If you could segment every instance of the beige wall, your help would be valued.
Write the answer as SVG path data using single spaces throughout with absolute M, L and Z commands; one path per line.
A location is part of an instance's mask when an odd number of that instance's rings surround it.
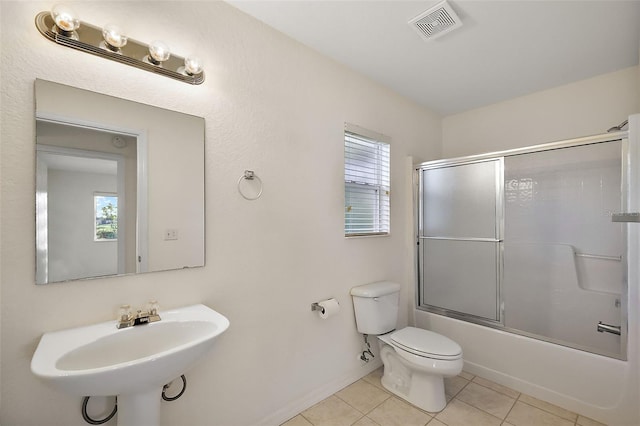
M 515 148 L 603 133 L 611 127 L 619 124 L 631 114 L 640 112 L 640 81 L 638 77 L 639 70 L 636 66 L 521 97 L 458 114 L 445 117 L 442 122 L 443 134 L 443 157 L 448 158 Z
M 204 302 L 228 317 L 232 324 L 211 354 L 188 375 L 189 387 L 179 402 L 162 405 L 163 425 L 235 425 L 276 424 L 368 372 L 357 359 L 362 337 L 356 333 L 349 288 L 383 278 L 404 284 L 401 320 L 406 323 L 412 284 L 411 245 L 407 243 L 411 201 L 407 155 L 419 161 L 440 157 L 440 117 L 302 46 L 221 2 L 136 2 L 78 2 L 74 7 L 84 20 L 97 25 L 115 21 L 129 30 L 132 38 L 148 41 L 165 37 L 180 55 L 197 49 L 206 62 L 206 82 L 200 86 L 192 86 L 54 44 L 40 36 L 33 23 L 35 14 L 52 6 L 47 2 L 1 2 L 1 177 L 1 251 L 2 374 L 0 423 L 4 425 L 85 425 L 80 415 L 80 399 L 47 387 L 30 373 L 29 362 L 42 333 L 112 319 L 121 303 L 139 305 L 154 297 L 166 308 Z M 205 117 L 206 266 L 202 268 L 42 286 L 34 286 L 34 154 L 35 132 L 33 83 L 36 77 L 199 116 Z M 350 239 L 343 238 L 343 122 L 356 124 L 392 137 L 391 237 Z M 264 183 L 264 193 L 258 201 L 245 201 L 237 192 L 236 182 L 245 169 L 253 169 Z M 310 311 L 310 303 L 335 296 L 343 308 L 337 316 L 323 321 Z

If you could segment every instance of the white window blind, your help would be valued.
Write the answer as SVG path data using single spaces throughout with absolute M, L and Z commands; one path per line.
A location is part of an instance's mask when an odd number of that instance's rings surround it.
M 346 130 L 345 135 L 345 236 L 384 235 L 389 234 L 390 230 L 390 144 Z

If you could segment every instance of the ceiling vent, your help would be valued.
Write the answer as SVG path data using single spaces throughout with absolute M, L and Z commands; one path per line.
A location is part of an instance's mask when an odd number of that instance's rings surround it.
M 409 21 L 409 25 L 415 29 L 424 40 L 433 40 L 463 25 L 461 20 L 446 1 L 442 1 L 433 7 Z

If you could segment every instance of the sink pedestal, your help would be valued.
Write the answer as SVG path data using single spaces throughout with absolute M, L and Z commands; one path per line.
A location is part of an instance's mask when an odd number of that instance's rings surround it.
M 138 392 L 131 394 L 122 394 L 117 396 L 117 426 L 160 426 L 160 409 L 162 398 L 162 387 L 150 390 Z

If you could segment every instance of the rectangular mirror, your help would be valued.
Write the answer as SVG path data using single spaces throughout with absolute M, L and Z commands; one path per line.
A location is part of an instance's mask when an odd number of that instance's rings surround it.
M 36 283 L 40 284 L 117 275 L 204 266 L 204 118 L 198 117 L 42 80 L 35 80 L 36 106 Z

